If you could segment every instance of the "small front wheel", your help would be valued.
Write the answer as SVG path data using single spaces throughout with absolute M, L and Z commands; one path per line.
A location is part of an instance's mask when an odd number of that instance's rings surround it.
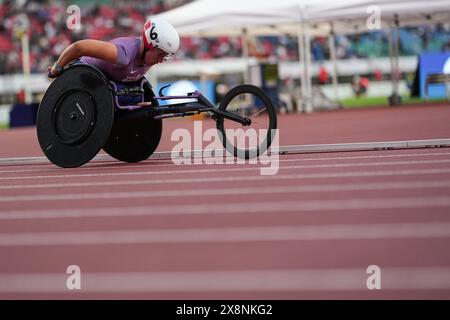
M 263 155 L 270 146 L 275 136 L 275 132 L 277 127 L 277 118 L 276 111 L 270 98 L 266 95 L 264 91 L 253 85 L 241 85 L 234 88 L 227 93 L 222 100 L 219 106 L 221 110 L 236 114 L 250 120 L 250 125 L 244 125 L 216 114 L 216 125 L 219 132 L 219 136 L 226 150 L 237 158 L 250 159 Z

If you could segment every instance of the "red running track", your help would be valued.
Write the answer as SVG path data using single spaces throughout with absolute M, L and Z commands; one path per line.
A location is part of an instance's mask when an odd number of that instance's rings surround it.
M 11 163 L 0 166 L 0 298 L 136 298 L 159 299 L 309 299 L 450 298 L 450 148 L 288 155 L 280 157 L 278 175 L 260 176 L 261 164 L 174 165 L 170 160 L 149 160 L 134 165 L 112 161 L 93 161 L 80 168 L 60 169 L 44 161 L 23 165 Z M 340 111 L 279 117 L 280 145 L 450 138 L 450 109 L 447 105 Z M 0 132 L 0 157 L 41 156 L 33 129 Z M 159 150 L 171 150 L 170 131 L 179 127 L 193 128 L 190 120 L 176 121 L 165 121 L 165 136 Z M 81 270 L 81 290 L 70 291 L 66 287 L 68 265 L 78 265 Z M 367 268 L 372 265 L 380 266 L 381 290 L 367 289 Z M 205 120 L 204 128 L 212 124 Z

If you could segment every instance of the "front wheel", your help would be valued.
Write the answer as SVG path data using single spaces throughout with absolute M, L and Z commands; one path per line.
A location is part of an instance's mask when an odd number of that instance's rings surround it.
M 276 111 L 270 99 L 262 90 L 255 86 L 251 85 L 240 85 L 229 91 L 224 97 L 219 105 L 219 109 L 232 113 L 251 120 L 251 125 L 245 126 L 232 120 L 227 119 L 220 115 L 216 115 L 216 124 L 222 144 L 228 152 L 236 157 L 247 159 L 251 159 L 262 155 L 270 146 L 274 138 L 277 126 L 277 118 Z

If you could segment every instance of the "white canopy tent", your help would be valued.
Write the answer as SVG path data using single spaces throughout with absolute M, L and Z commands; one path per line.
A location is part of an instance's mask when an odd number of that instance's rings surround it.
M 175 26 L 181 35 L 205 36 L 232 35 L 241 35 L 243 29 L 247 29 L 251 32 L 259 34 L 273 33 L 273 26 L 285 25 L 290 22 L 296 22 L 300 21 L 299 10 L 291 11 L 281 10 L 279 6 L 279 1 L 267 0 L 249 0 L 245 1 L 239 0 L 230 0 L 219 3 L 211 0 L 197 0 L 181 7 L 156 15 L 167 20 Z
M 157 15 L 167 20 L 175 26 L 181 35 L 203 36 L 240 35 L 243 29 L 247 29 L 249 34 L 261 35 L 286 33 L 297 34 L 299 23 L 303 21 L 315 25 L 315 33 L 327 34 L 330 30 L 329 23 L 334 22 L 336 26 L 341 25 L 340 31 L 353 31 L 355 25 L 365 26 L 369 14 L 366 9 L 374 5 L 378 7 L 384 22 L 393 21 L 395 14 L 399 15 L 400 19 L 403 24 L 410 22 L 424 21 L 429 20 L 431 15 L 433 19 L 440 15 L 444 21 L 449 18 L 450 8 L 450 1 L 446 0 L 342 0 L 336 1 L 320 0 L 228 0 L 219 4 L 216 0 L 198 0 L 185 5 Z M 343 27 L 347 25 L 347 30 Z
M 240 35 L 244 38 L 248 35 L 261 35 L 284 34 L 298 35 L 300 62 L 303 67 L 301 76 L 303 95 L 307 109 L 311 109 L 311 77 L 309 68 L 311 64 L 310 47 L 310 37 L 317 34 L 328 35 L 332 33 L 343 33 L 369 31 L 367 27 L 367 21 L 371 14 L 368 8 L 375 6 L 380 14 L 383 29 L 395 28 L 398 26 L 419 24 L 428 21 L 450 21 L 450 0 L 342 0 L 336 1 L 320 0 L 229 0 L 219 3 L 215 0 L 197 0 L 184 6 L 156 15 L 165 19 L 175 26 L 181 36 L 199 36 Z M 329 44 L 334 46 L 333 34 Z M 394 55 L 399 50 L 392 49 Z M 333 78 L 335 83 L 337 78 L 335 73 Z

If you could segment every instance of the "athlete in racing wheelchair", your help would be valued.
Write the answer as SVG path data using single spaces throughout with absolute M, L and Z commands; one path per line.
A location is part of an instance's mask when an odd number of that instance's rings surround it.
M 82 40 L 74 43 L 65 49 L 53 66 L 48 68 L 48 76 L 55 79 L 47 90 L 39 107 L 37 121 L 37 132 L 40 145 L 47 158 L 53 163 L 62 167 L 77 167 L 91 160 L 102 148 L 111 156 L 124 162 L 137 162 L 147 159 L 155 150 L 159 144 L 162 132 L 162 119 L 167 118 L 209 112 L 215 121 L 223 144 L 231 154 L 249 159 L 260 155 L 270 146 L 276 127 L 276 113 L 271 101 L 259 88 L 248 85 L 241 85 L 231 90 L 222 100 L 219 106 L 215 106 L 198 91 L 187 93 L 187 96 L 169 97 L 163 96 L 161 89 L 158 98 L 154 93 L 150 84 L 144 76 L 151 66 L 171 59 L 180 47 L 180 39 L 178 33 L 172 25 L 161 19 L 151 19 L 145 23 L 141 37 L 122 37 L 106 42 L 94 40 Z M 240 149 L 226 139 L 226 128 L 229 123 L 249 126 L 261 119 L 265 113 L 268 119 L 264 126 L 268 131 L 266 139 L 254 149 Z M 159 106 L 158 100 L 184 99 L 187 97 L 193 98 L 196 102 Z M 254 114 L 249 114 L 241 105 L 259 106 Z M 252 110 L 249 106 L 246 110 Z

